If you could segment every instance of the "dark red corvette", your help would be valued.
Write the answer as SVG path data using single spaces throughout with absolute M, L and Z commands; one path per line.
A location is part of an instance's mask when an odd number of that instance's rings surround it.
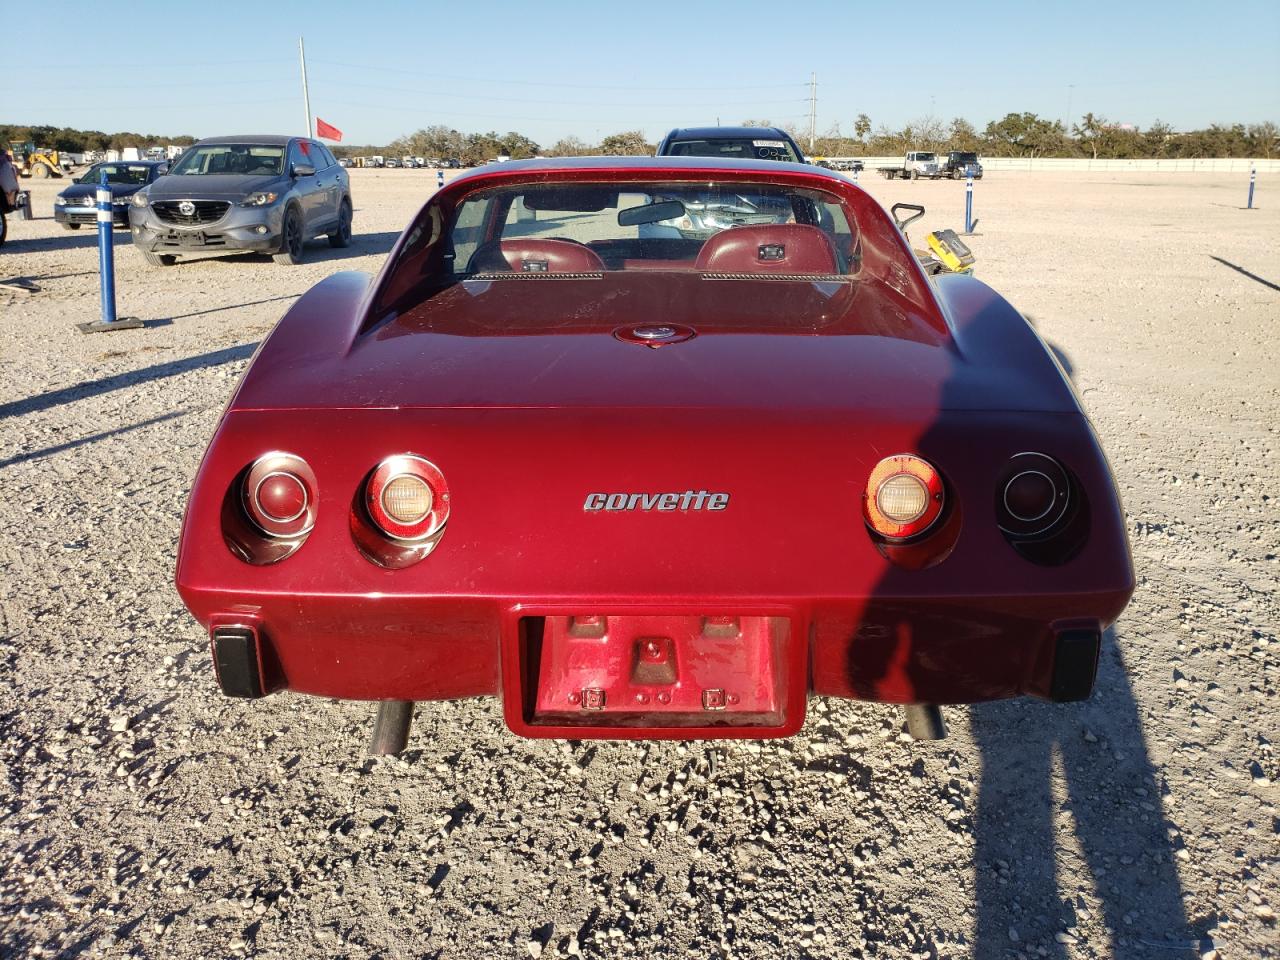
M 1028 695 L 1063 701 L 1090 695 L 1102 632 L 1122 611 L 1135 585 L 1121 513 L 1107 464 L 1069 383 L 1037 334 L 1003 298 L 971 276 L 926 277 L 897 226 L 875 201 L 844 178 L 804 165 L 707 160 L 602 158 L 508 163 L 460 177 L 432 197 L 402 236 L 379 276 L 339 273 L 316 286 L 288 312 L 259 351 L 226 411 L 195 481 L 183 530 L 176 583 L 188 607 L 210 629 L 219 683 L 228 695 L 254 697 L 278 690 L 383 701 L 375 749 L 402 746 L 413 701 L 497 694 L 515 733 L 551 737 L 770 737 L 795 733 L 811 694 L 904 703 L 915 734 L 937 733 L 937 705 Z

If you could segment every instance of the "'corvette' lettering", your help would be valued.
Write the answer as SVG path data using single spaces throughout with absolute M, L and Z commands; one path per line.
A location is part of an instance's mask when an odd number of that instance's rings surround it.
M 727 493 L 712 493 L 705 490 L 687 490 L 681 493 L 674 492 L 660 493 L 591 493 L 587 495 L 583 506 L 584 512 L 656 511 L 660 512 L 691 511 L 721 511 L 727 508 L 731 496 Z

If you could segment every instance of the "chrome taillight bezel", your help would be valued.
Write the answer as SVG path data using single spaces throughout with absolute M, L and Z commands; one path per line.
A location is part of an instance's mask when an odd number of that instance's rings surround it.
M 1070 476 L 1062 464 L 1047 454 L 1029 451 L 1016 454 L 1006 463 L 999 478 L 996 502 L 998 527 L 1007 535 L 1020 539 L 1040 537 L 1049 534 L 1063 522 L 1072 504 L 1072 485 Z M 1016 480 L 1027 474 L 1039 475 L 1047 480 L 1052 491 L 1052 499 L 1044 511 L 1033 517 L 1020 516 L 1008 503 L 1009 489 Z
M 941 516 L 946 503 L 945 487 L 940 472 L 930 463 L 917 455 L 902 453 L 883 458 L 874 467 L 868 477 L 863 494 L 863 518 L 871 534 L 890 543 L 902 543 L 916 539 L 931 531 Z M 879 505 L 879 494 L 888 481 L 903 475 L 911 476 L 922 483 L 926 492 L 926 506 L 918 516 L 906 522 L 896 521 L 884 514 Z
M 365 484 L 362 498 L 365 510 L 374 527 L 387 538 L 401 543 L 421 543 L 438 537 L 442 534 L 450 513 L 450 494 L 443 473 L 434 463 L 416 454 L 400 454 L 385 458 L 373 470 Z M 384 506 L 383 493 L 389 483 L 401 476 L 413 477 L 426 483 L 432 495 L 431 508 L 421 521 L 414 523 L 404 523 L 391 516 Z
M 307 536 L 314 526 L 317 514 L 317 495 L 315 475 L 307 463 L 296 455 L 281 451 L 274 451 L 258 458 L 248 467 L 241 485 L 240 502 L 247 519 L 256 530 L 272 539 L 292 540 Z M 284 475 L 298 482 L 303 492 L 303 504 L 301 509 L 289 519 L 283 520 L 272 516 L 266 512 L 259 499 L 260 488 L 270 477 Z

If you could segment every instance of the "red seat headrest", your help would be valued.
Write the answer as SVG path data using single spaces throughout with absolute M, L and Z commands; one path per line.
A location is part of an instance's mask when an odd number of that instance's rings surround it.
M 827 234 L 815 226 L 799 224 L 771 224 L 755 226 L 737 226 L 719 232 L 705 242 L 697 259 L 696 268 L 702 272 L 772 274 L 833 274 L 838 272 L 837 260 L 833 244 Z
M 473 269 L 480 271 L 506 271 L 533 273 L 564 273 L 599 272 L 604 270 L 604 263 L 596 253 L 587 246 L 570 240 L 529 238 L 525 239 L 503 239 L 493 250 L 479 251 Z

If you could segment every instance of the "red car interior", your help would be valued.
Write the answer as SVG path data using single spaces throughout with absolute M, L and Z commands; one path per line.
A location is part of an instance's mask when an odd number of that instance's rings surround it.
M 837 260 L 834 247 L 827 234 L 817 227 L 800 224 L 773 224 L 764 226 L 739 226 L 719 232 L 705 242 L 696 260 L 696 269 L 704 272 L 768 274 L 816 274 L 829 275 L 837 272 Z
M 570 273 L 600 272 L 605 269 L 603 261 L 590 247 L 572 240 L 531 238 L 527 239 L 503 239 L 496 245 L 488 244 L 477 250 L 472 262 L 472 269 L 479 272 Z

